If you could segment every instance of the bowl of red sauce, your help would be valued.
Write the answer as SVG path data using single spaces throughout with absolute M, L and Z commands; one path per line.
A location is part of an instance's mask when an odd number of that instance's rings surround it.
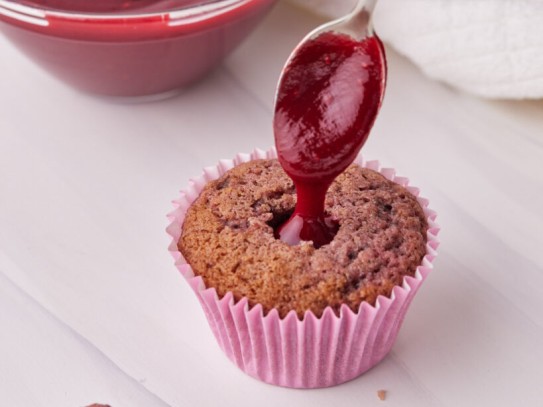
M 174 92 L 198 80 L 220 63 L 257 25 L 276 0 L 80 0 L 0 0 L 0 31 L 25 54 L 46 70 L 64 82 L 85 92 L 109 96 L 132 97 L 167 94 Z

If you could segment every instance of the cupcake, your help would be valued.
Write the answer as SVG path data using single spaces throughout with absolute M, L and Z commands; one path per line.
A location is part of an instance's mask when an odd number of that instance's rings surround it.
M 386 81 L 386 64 L 383 46 L 369 25 L 357 35 L 327 27 L 315 30 L 295 49 L 282 73 L 277 90 L 273 125 L 276 149 L 265 152 L 256 149 L 251 155 L 239 155 L 232 161 L 221 161 L 216 168 L 210 168 L 184 192 L 171 216 L 172 223 L 168 230 L 173 239 L 170 249 L 180 270 L 198 296 L 214 334 L 227 356 L 246 373 L 267 383 L 296 388 L 311 388 L 332 386 L 355 378 L 382 360 L 391 349 L 410 302 L 430 270 L 437 246 L 435 216 L 424 199 L 417 198 L 418 190 L 407 186 L 407 178 L 395 177 L 393 170 L 378 169 L 378 163 L 355 159 L 368 137 L 383 99 Z M 371 9 L 356 9 L 361 15 L 367 19 Z
M 408 307 L 420 285 L 431 270 L 437 247 L 435 213 L 428 208 L 428 201 L 418 197 L 418 189 L 407 186 L 407 178 L 395 177 L 393 169 L 380 169 L 377 162 L 363 162 L 361 156 L 331 184 L 326 197 L 326 211 L 337 225 L 337 232 L 329 243 L 317 248 L 309 241 L 292 246 L 277 238 L 277 229 L 294 211 L 297 199 L 294 186 L 277 161 L 275 150 L 267 151 L 256 150 L 250 155 L 239 154 L 233 161 L 222 160 L 216 167 L 206 168 L 202 177 L 194 181 L 175 203 L 177 209 L 169 216 L 172 222 L 167 231 L 173 238 L 170 248 L 177 266 L 197 295 L 219 344 L 229 358 L 246 373 L 267 383 L 296 388 L 311 388 L 332 386 L 355 378 L 382 360 L 392 347 Z

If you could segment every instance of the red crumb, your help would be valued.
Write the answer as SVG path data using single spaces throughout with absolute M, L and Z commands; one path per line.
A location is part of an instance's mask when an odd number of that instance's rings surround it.
M 378 398 L 382 401 L 384 401 L 386 398 L 386 390 L 378 390 L 377 393 Z

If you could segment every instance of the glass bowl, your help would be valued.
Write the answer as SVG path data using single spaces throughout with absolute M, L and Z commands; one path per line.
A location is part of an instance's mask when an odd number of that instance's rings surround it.
M 221 0 L 217 1 L 179 0 L 28 0 L 21 1 L 0 0 L 0 30 L 22 51 L 42 67 L 61 80 L 83 91 L 102 95 L 128 97 L 167 94 L 183 87 L 199 79 L 213 68 L 247 36 L 277 0 Z

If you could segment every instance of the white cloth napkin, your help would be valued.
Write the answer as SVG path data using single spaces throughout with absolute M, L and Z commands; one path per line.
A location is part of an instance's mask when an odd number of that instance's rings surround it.
M 381 38 L 414 62 L 429 76 L 477 95 L 493 98 L 510 98 L 515 99 L 543 97 L 543 0 L 382 0 L 377 4 L 374 25 Z M 338 17 L 350 11 L 357 0 L 290 0 L 330 17 Z

